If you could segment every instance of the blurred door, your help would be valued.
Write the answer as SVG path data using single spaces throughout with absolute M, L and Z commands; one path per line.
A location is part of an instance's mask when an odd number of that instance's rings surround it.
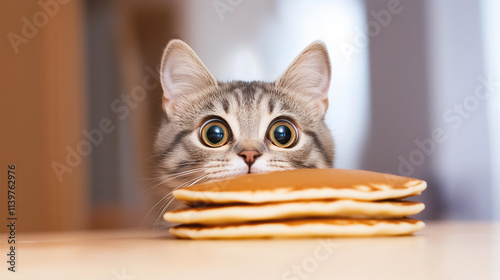
M 1 66 L 0 71 L 0 134 L 0 179 L 1 183 L 0 214 L 7 215 L 7 164 L 16 164 L 16 215 L 18 219 L 17 231 L 39 231 L 81 229 L 86 227 L 88 210 L 87 161 L 84 156 L 71 154 L 69 150 L 85 152 L 85 146 L 82 141 L 82 132 L 85 126 L 86 114 L 85 109 L 83 47 L 83 11 L 82 1 L 54 1 L 3 1 L 0 11 L 0 27 L 2 38 L 0 45 Z M 6 231 L 5 225 L 0 231 Z

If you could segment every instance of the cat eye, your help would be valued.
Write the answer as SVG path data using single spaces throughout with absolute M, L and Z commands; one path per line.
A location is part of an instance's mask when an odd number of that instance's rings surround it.
M 287 120 L 283 119 L 280 119 L 273 122 L 270 126 L 268 132 L 268 138 L 272 143 L 278 147 L 283 148 L 289 148 L 293 146 L 297 142 L 298 136 L 298 131 L 294 124 Z
M 209 147 L 214 148 L 220 147 L 224 145 L 229 141 L 230 137 L 230 131 L 227 124 L 220 120 L 216 119 L 211 119 L 203 124 L 200 130 L 200 138 L 203 144 Z

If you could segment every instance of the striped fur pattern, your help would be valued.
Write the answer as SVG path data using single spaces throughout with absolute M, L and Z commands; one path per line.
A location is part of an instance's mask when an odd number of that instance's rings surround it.
M 176 40 L 169 42 L 163 58 L 161 74 L 164 93 L 163 100 L 163 107 L 165 111 L 165 120 L 158 133 L 155 148 L 155 158 L 158 177 L 156 192 L 159 196 L 161 205 L 166 205 L 171 199 L 170 195 L 172 190 L 201 182 L 248 173 L 255 173 L 304 168 L 329 168 L 333 166 L 334 150 L 332 136 L 324 121 L 328 102 L 327 95 L 330 78 L 330 66 L 326 48 L 321 42 L 315 42 L 307 47 L 276 82 L 244 81 L 220 82 L 213 77 L 193 51 L 183 41 Z M 202 144 L 199 137 L 201 124 L 213 117 L 223 119 L 229 126 L 233 137 L 226 145 L 216 148 L 210 148 Z M 266 136 L 271 121 L 284 118 L 294 123 L 299 132 L 298 142 L 292 148 L 280 148 L 270 143 Z M 239 153 L 244 150 L 255 150 L 261 154 L 249 168 Z

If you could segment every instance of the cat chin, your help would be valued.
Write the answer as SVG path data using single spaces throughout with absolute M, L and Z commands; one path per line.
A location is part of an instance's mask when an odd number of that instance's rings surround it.
M 226 167 L 221 170 L 214 170 L 214 172 L 208 172 L 206 178 L 209 180 L 214 180 L 232 177 L 240 175 L 247 174 L 248 172 L 248 166 L 244 163 L 242 164 L 230 164 L 232 165 Z
M 252 166 L 249 173 L 254 174 L 261 173 L 265 173 L 270 172 L 273 170 L 269 170 L 265 168 L 260 167 L 256 167 Z
M 274 170 L 268 166 L 268 161 L 263 158 L 258 158 L 253 165 L 251 165 L 249 174 L 250 173 L 265 173 L 273 171 L 276 171 Z
M 208 181 L 216 180 L 233 177 L 250 173 L 250 174 L 265 173 L 276 171 L 280 171 L 290 169 L 292 169 L 287 166 L 277 166 L 270 163 L 268 158 L 264 155 L 257 159 L 249 168 L 247 164 L 240 157 L 236 157 L 229 161 L 224 167 L 220 168 L 217 163 L 206 169 L 207 176 L 204 178 Z
M 223 171 L 219 171 L 212 174 L 208 174 L 207 179 L 210 180 L 214 180 L 233 177 L 250 173 L 252 174 L 257 173 L 265 173 L 273 171 L 274 170 L 271 170 L 264 164 L 261 165 L 256 163 L 249 168 L 245 163 L 241 164 L 234 164 L 236 165 L 230 167 Z

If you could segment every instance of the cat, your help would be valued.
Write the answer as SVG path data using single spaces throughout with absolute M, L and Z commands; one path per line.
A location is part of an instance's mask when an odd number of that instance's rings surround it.
M 164 211 L 172 201 L 171 192 L 176 189 L 203 182 L 250 173 L 258 173 L 303 168 L 332 168 L 334 159 L 334 143 L 331 134 L 324 121 L 324 117 L 328 107 L 328 92 L 331 76 L 330 62 L 326 46 L 317 40 L 308 46 L 299 54 L 288 68 L 275 82 L 245 81 L 220 82 L 216 80 L 191 48 L 181 40 L 176 39 L 169 42 L 164 52 L 160 70 L 160 77 L 163 91 L 162 104 L 164 112 L 164 122 L 159 129 L 154 148 L 155 165 L 158 173 L 157 195 Z

